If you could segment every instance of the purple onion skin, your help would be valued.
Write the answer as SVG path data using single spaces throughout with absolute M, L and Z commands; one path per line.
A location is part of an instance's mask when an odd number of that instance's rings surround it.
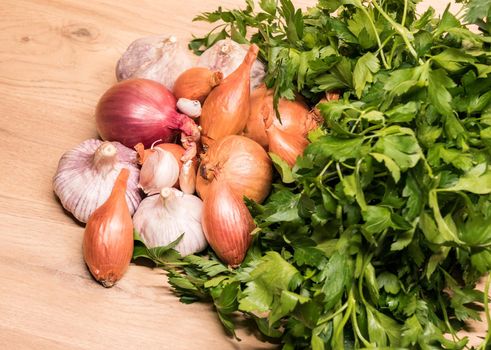
M 131 148 L 141 142 L 147 149 L 156 141 L 161 140 L 165 143 L 175 142 L 181 131 L 188 135 L 194 135 L 196 126 L 190 118 L 176 111 L 176 100 L 172 93 L 160 83 L 146 79 L 130 79 L 119 82 L 106 91 L 99 101 L 96 110 L 96 119 L 97 129 L 102 139 L 109 141 L 117 141 Z

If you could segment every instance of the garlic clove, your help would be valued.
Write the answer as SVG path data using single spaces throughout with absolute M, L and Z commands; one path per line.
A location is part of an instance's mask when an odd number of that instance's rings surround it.
M 78 220 L 85 223 L 91 214 L 108 199 L 115 181 L 122 168 L 128 168 L 130 172 L 126 194 L 126 200 L 131 214 L 133 214 L 141 201 L 141 195 L 137 186 L 140 171 L 136 163 L 136 152 L 117 142 L 105 142 L 95 139 L 90 139 L 83 142 L 71 150 L 64 153 L 59 162 L 57 170 L 53 180 L 53 188 L 63 207 L 72 214 Z
M 196 171 L 194 167 L 193 160 L 191 159 L 186 161 L 181 169 L 179 177 L 179 186 L 182 192 L 188 194 L 192 194 L 195 192 L 196 176 Z
M 156 151 L 149 155 L 143 164 L 140 173 L 140 180 L 138 186 L 148 195 L 159 193 L 162 188 L 171 187 L 176 183 L 179 177 L 179 165 L 172 153 L 157 147 L 153 149 Z
M 182 97 L 178 99 L 177 104 L 177 108 L 184 114 L 192 118 L 196 118 L 200 116 L 201 114 L 202 109 L 200 101 L 196 100 L 193 100 Z

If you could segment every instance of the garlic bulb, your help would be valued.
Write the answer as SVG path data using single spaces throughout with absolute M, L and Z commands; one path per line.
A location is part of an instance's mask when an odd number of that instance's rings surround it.
M 154 152 L 149 155 L 143 164 L 140 173 L 140 180 L 138 185 L 146 194 L 150 195 L 158 193 L 162 188 L 171 187 L 175 184 L 179 177 L 179 165 L 176 159 L 172 153 L 159 147 L 154 147 L 155 152 Z
M 223 73 L 223 78 L 225 78 L 237 69 L 243 61 L 249 49 L 249 45 L 242 45 L 230 39 L 223 39 L 214 44 L 213 46 L 204 51 L 198 60 L 198 66 L 206 67 L 213 71 L 219 71 Z M 261 84 L 266 74 L 265 65 L 260 61 L 256 59 L 250 72 L 251 83 L 250 87 L 251 91 Z
M 196 57 L 189 51 L 184 43 L 179 42 L 175 36 L 164 36 L 160 35 L 141 38 L 134 41 L 118 61 L 116 69 L 116 74 L 118 81 L 133 78 L 144 78 L 156 81 L 164 85 L 168 89 L 172 91 L 174 83 L 181 73 L 194 66 L 195 66 Z
M 160 191 L 160 194 L 147 197 L 142 201 L 133 218 L 134 227 L 142 238 L 147 247 L 152 247 L 165 246 L 176 240 L 180 235 L 185 234 L 175 248 L 182 256 L 188 255 L 201 251 L 208 245 L 202 230 L 201 221 L 203 203 L 198 197 L 184 193 L 178 190 L 171 188 L 165 188 Z
M 128 168 L 130 172 L 126 193 L 126 200 L 131 214 L 133 214 L 141 200 L 141 196 L 137 186 L 139 175 L 139 170 L 136 164 L 136 152 L 117 142 L 105 142 L 95 139 L 90 139 L 83 142 L 73 149 L 65 153 L 60 159 L 56 173 L 53 179 L 53 185 L 54 191 L 59 198 L 64 208 L 73 214 L 75 218 L 82 222 L 86 223 L 90 215 L 108 199 L 118 175 L 122 168 Z

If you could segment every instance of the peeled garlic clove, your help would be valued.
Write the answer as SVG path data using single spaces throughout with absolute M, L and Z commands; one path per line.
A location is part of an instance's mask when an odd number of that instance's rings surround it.
M 85 223 L 91 214 L 108 199 L 115 181 L 122 168 L 126 168 L 130 171 L 126 193 L 126 200 L 131 214 L 133 214 L 141 200 L 141 196 L 137 186 L 140 172 L 136 162 L 136 152 L 117 142 L 105 142 L 95 139 L 90 139 L 83 142 L 73 149 L 65 153 L 60 159 L 56 173 L 53 179 L 53 187 L 55 192 L 64 208 L 73 214 L 76 219 Z
M 204 201 L 203 208 L 202 224 L 204 233 L 207 240 L 214 251 L 222 261 L 234 267 L 238 266 L 243 260 L 252 241 L 251 233 L 255 227 L 253 219 L 242 198 L 233 192 L 229 185 L 220 180 L 212 184 Z
M 90 215 L 85 229 L 83 243 L 83 251 L 84 259 L 91 273 L 97 281 L 101 283 L 104 287 L 112 287 L 123 275 L 127 269 L 131 260 L 133 251 L 133 226 L 131 217 L 128 206 L 125 199 L 125 195 L 127 183 L 130 172 L 126 169 L 122 169 L 114 183 L 111 194 L 107 200 Z
M 149 155 L 143 164 L 140 173 L 140 180 L 138 185 L 147 195 L 151 195 L 160 192 L 161 189 L 167 187 L 171 187 L 175 184 L 179 177 L 179 165 L 172 153 L 157 147 L 153 149 L 156 151 Z
M 249 49 L 249 45 L 242 45 L 230 39 L 223 39 L 214 44 L 213 46 L 204 51 L 198 60 L 198 66 L 206 67 L 213 71 L 219 71 L 223 73 L 223 79 L 228 76 L 238 68 L 246 56 Z M 251 91 L 261 84 L 266 74 L 265 66 L 261 61 L 257 60 L 254 63 L 250 72 L 251 85 L 250 87 Z
M 195 65 L 196 58 L 187 48 L 185 44 L 180 42 L 175 36 L 168 36 L 163 35 L 140 38 L 132 42 L 126 51 L 118 61 L 116 69 L 116 76 L 119 81 L 131 78 L 143 78 L 153 80 L 162 84 L 172 91 L 175 81 L 179 76 L 182 73 Z
M 203 204 L 201 200 L 195 196 L 187 194 L 172 188 L 165 188 L 160 191 L 160 194 L 150 196 L 144 199 L 133 217 L 133 221 L 135 229 L 140 235 L 147 247 L 154 247 L 165 246 L 171 243 L 184 234 L 182 238 L 175 248 L 182 256 L 192 254 L 203 250 L 207 245 L 201 226 L 201 220 Z
M 182 192 L 188 194 L 192 194 L 195 192 L 196 174 L 196 170 L 193 163 L 192 159 L 186 161 L 181 169 L 179 177 L 179 186 Z
M 177 108 L 184 114 L 192 118 L 196 118 L 200 116 L 201 114 L 202 109 L 200 101 L 196 100 L 192 100 L 185 98 L 180 97 L 182 98 L 179 98 L 177 104 Z

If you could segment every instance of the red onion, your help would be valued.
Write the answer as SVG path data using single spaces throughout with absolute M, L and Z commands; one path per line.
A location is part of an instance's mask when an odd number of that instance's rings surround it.
M 129 79 L 115 84 L 101 97 L 96 110 L 96 121 L 99 134 L 105 140 L 118 141 L 128 147 L 133 147 L 139 143 L 143 143 L 146 148 L 150 147 L 157 140 L 164 142 L 175 142 L 178 135 L 181 132 L 192 140 L 199 140 L 199 130 L 192 119 L 176 111 L 176 100 L 170 91 L 161 84 L 151 80 L 143 79 Z

